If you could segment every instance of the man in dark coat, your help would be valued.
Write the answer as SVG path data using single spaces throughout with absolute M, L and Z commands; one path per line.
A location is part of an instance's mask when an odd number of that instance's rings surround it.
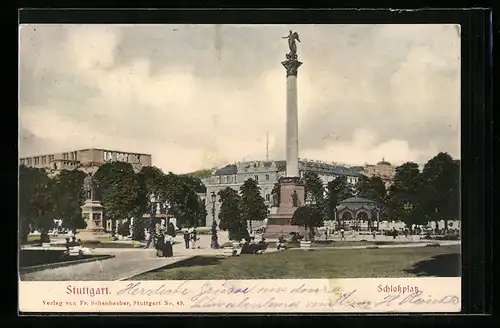
M 185 244 L 186 249 L 189 249 L 190 241 L 190 236 L 188 232 L 189 231 L 185 231 L 183 236 L 185 243 Z

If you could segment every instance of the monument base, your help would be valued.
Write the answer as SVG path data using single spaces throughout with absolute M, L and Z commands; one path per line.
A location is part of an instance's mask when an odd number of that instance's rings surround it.
M 82 241 L 93 241 L 97 242 L 99 241 L 108 240 L 111 238 L 111 234 L 105 232 L 103 228 L 102 230 L 96 229 L 89 230 L 85 229 L 81 229 L 83 230 L 77 230 L 77 233 L 76 238 L 81 240 Z
M 77 230 L 77 239 L 84 241 L 91 241 L 89 240 L 97 241 L 105 239 L 109 239 L 111 236 L 110 234 L 105 232 L 103 225 L 103 207 L 100 201 L 95 200 L 87 199 L 82 207 L 82 215 L 87 225 L 86 229 Z
M 266 230 L 262 237 L 269 239 L 282 237 L 288 237 L 293 233 L 298 233 L 302 235 L 304 232 L 302 228 L 291 224 L 293 215 L 299 206 L 304 206 L 305 200 L 305 185 L 301 182 L 299 177 L 284 177 L 279 180 L 280 192 L 280 202 L 277 213 L 269 215 L 267 221 Z

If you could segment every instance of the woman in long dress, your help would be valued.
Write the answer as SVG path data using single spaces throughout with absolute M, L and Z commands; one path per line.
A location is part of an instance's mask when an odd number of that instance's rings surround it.
M 164 241 L 163 256 L 166 257 L 171 257 L 173 256 L 172 237 L 169 235 L 165 235 Z
M 156 243 L 157 256 L 160 257 L 162 257 L 164 252 L 164 237 L 163 233 L 159 232 L 161 233 L 157 233 L 155 237 L 156 237 L 157 242 Z

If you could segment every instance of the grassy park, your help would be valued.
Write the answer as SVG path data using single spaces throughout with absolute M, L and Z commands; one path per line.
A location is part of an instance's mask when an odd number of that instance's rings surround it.
M 210 256 L 197 256 L 164 268 L 136 276 L 129 280 L 196 280 L 253 279 L 348 278 L 403 277 L 434 276 L 451 277 L 460 275 L 461 266 L 460 261 L 460 244 L 451 246 L 398 248 L 353 249 L 294 250 L 258 255 L 246 255 L 234 257 Z

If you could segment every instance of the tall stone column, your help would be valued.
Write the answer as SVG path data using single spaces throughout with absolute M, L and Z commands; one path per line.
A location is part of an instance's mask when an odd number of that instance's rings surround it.
M 286 69 L 286 147 L 286 177 L 299 177 L 298 160 L 298 110 L 297 87 L 297 78 L 298 68 L 303 64 L 298 59 L 297 54 L 287 54 L 287 60 L 282 62 L 282 64 Z

